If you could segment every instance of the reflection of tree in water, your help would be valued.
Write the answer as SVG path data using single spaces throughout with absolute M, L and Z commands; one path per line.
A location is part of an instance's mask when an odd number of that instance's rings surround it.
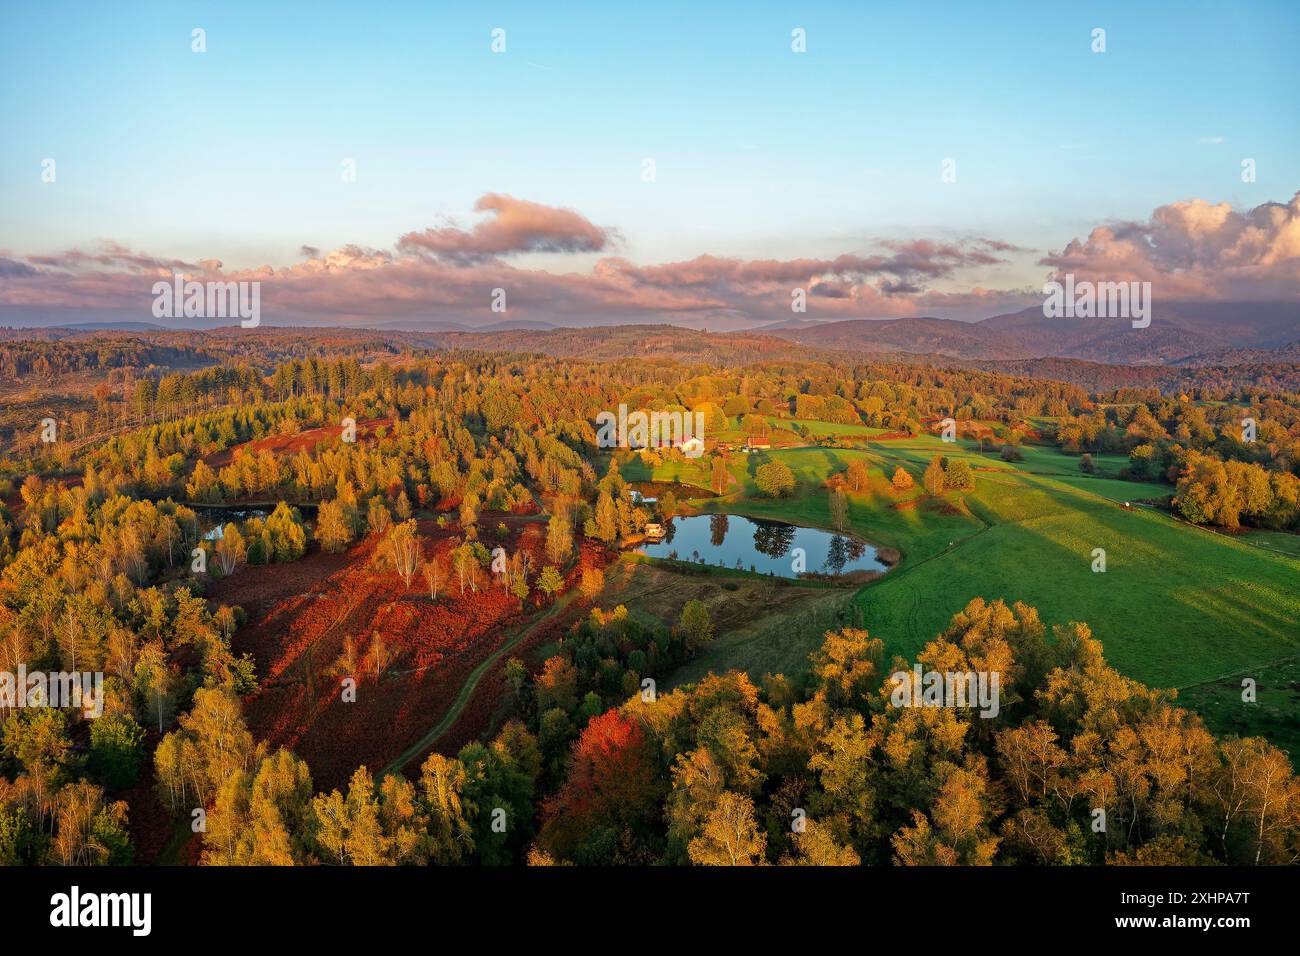
M 676 529 L 673 518 L 669 518 L 662 521 L 662 526 L 665 533 L 661 540 L 665 544 L 672 544 Z
M 715 514 L 710 517 L 710 524 L 711 544 L 715 547 L 722 547 L 728 531 L 728 516 L 724 514 Z
M 848 559 L 847 541 L 842 536 L 836 535 L 830 539 L 827 557 L 822 570 L 832 574 L 838 574 L 842 572 Z
M 786 555 L 790 548 L 795 536 L 796 528 L 790 525 L 755 520 L 754 544 L 757 551 L 773 558 L 780 558 Z
M 823 572 L 837 574 L 841 573 L 848 564 L 859 561 L 865 554 L 865 544 L 859 541 L 835 534 L 830 540 L 827 558 L 823 566 Z

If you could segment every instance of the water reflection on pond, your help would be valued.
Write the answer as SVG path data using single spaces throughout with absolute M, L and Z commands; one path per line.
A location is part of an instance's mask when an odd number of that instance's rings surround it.
M 203 539 L 213 541 L 223 538 L 224 525 L 231 523 L 240 525 L 253 519 L 266 519 L 274 512 L 274 506 L 256 504 L 242 505 L 211 505 L 193 504 L 188 506 L 196 511 L 203 524 L 208 529 L 203 535 Z M 305 519 L 314 520 L 317 507 L 316 503 L 300 503 L 289 506 Z
M 674 518 L 664 525 L 664 537 L 638 545 L 635 551 L 649 556 L 750 570 L 786 577 L 797 577 L 797 548 L 803 551 L 803 569 L 810 573 L 835 575 L 857 571 L 884 572 L 889 566 L 879 559 L 875 548 L 857 539 L 819 529 L 733 515 L 718 514 Z
M 229 523 L 241 524 L 254 518 L 265 518 L 270 515 L 271 509 L 263 507 L 211 507 L 200 510 L 200 516 L 213 525 L 203 535 L 203 539 L 213 541 L 220 540 L 223 536 L 224 526 Z

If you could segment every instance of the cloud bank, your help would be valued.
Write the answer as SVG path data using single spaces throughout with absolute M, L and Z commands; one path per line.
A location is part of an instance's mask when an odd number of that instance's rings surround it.
M 922 315 L 975 319 L 1040 303 L 1037 288 L 989 289 L 978 282 L 980 271 L 1006 263 L 1019 246 L 986 236 L 949 241 L 879 239 L 872 251 L 821 258 L 752 260 L 710 255 L 674 262 L 642 266 L 616 255 L 605 255 L 584 271 L 558 272 L 529 267 L 518 259 L 534 253 L 565 254 L 611 253 L 621 244 L 617 230 L 596 225 L 577 212 L 489 192 L 474 205 L 483 218 L 467 229 L 453 223 L 400 235 L 390 250 L 350 245 L 328 252 L 303 244 L 302 260 L 289 266 L 226 270 L 218 259 L 187 261 L 154 256 L 112 243 L 50 255 L 17 255 L 0 251 L 0 316 L 42 309 L 72 310 L 88 320 L 106 311 L 151 320 L 152 284 L 177 272 L 197 281 L 261 281 L 262 314 L 267 324 L 366 324 L 452 321 L 476 326 L 508 319 L 538 319 L 560 324 L 726 320 L 756 324 L 795 318 L 848 319 Z M 1161 299 L 1300 300 L 1300 195 L 1286 203 L 1268 202 L 1246 212 L 1194 198 L 1159 207 L 1147 221 L 1104 224 L 1039 260 L 1054 279 L 1068 272 L 1097 281 L 1149 280 Z M 495 289 L 505 289 L 507 313 L 491 311 Z M 792 292 L 803 289 L 806 313 L 791 312 Z
M 1147 222 L 1125 222 L 1096 227 L 1085 240 L 1073 240 L 1059 253 L 1050 254 L 1039 261 L 1053 270 L 1053 279 L 1072 272 L 1077 278 L 1120 281 L 1152 281 L 1153 292 L 1168 300 L 1204 298 L 1227 300 L 1285 300 L 1300 297 L 1300 191 L 1287 203 L 1267 202 L 1243 213 L 1235 210 L 1227 203 L 1212 204 L 1200 199 L 1181 201 L 1157 208 Z

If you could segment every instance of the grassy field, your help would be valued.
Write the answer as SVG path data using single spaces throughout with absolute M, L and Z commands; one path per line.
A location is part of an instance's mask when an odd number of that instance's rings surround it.
M 796 430 L 796 426 L 801 426 L 811 436 L 859 436 L 866 437 L 883 434 L 886 430 L 860 424 L 839 424 L 807 419 L 788 419 L 768 418 L 769 441 L 774 445 L 797 444 L 804 440 Z M 726 429 L 708 433 L 709 440 L 731 443 L 740 443 L 745 440 L 746 434 L 739 424 L 734 424 Z
M 1250 669 L 1248 673 L 1236 674 L 1190 687 L 1179 692 L 1179 703 L 1203 714 L 1208 724 L 1219 733 L 1234 733 L 1241 736 L 1262 735 L 1290 753 L 1295 764 L 1300 756 L 1300 655 L 1274 664 Z M 1255 700 L 1251 702 L 1242 701 L 1244 677 L 1249 677 L 1255 681 Z
M 788 425 L 800 425 L 810 434 L 816 436 L 871 436 L 883 434 L 888 430 L 859 424 L 838 424 L 806 419 L 790 419 Z M 788 424 L 781 421 L 782 425 Z
M 757 682 L 766 673 L 798 674 L 806 672 L 808 655 L 821 644 L 824 632 L 853 622 L 852 589 L 802 586 L 744 574 L 677 572 L 661 563 L 641 560 L 628 555 L 606 572 L 606 587 L 598 603 L 606 610 L 622 603 L 632 617 L 649 626 L 670 627 L 676 623 L 686 602 L 699 599 L 708 607 L 717 635 L 707 652 L 663 680 L 661 690 L 698 680 L 710 671 L 744 670 Z
M 634 482 L 649 481 L 679 482 L 707 489 L 710 480 L 709 461 L 707 457 L 692 460 L 681 458 L 670 459 L 652 468 L 641 456 L 633 456 L 623 467 L 621 473 L 626 480 Z
M 1242 533 L 1239 538 L 1249 545 L 1256 547 L 1279 552 L 1295 557 L 1300 557 L 1300 535 L 1283 532 L 1256 530 L 1250 530 Z
M 870 487 L 849 496 L 851 530 L 869 541 L 899 549 L 904 557 L 894 571 L 860 589 L 853 598 L 869 631 L 885 640 L 887 653 L 912 656 L 974 596 L 1020 600 L 1037 607 L 1045 624 L 1085 621 L 1104 646 L 1108 660 L 1125 673 L 1152 686 L 1183 687 L 1300 654 L 1300 551 L 1295 536 L 1262 533 L 1228 536 L 1189 526 L 1154 508 L 1121 503 L 1166 496 L 1167 485 L 1122 481 L 1112 476 L 1125 464 L 1123 457 L 1098 456 L 1099 477 L 1080 474 L 1077 459 L 1048 448 L 1026 447 L 1024 462 L 1004 463 L 992 450 L 981 455 L 975 442 L 947 444 L 932 436 L 874 442 L 862 450 L 797 448 L 732 459 L 733 493 L 700 504 L 701 508 L 827 527 L 830 520 L 824 479 L 862 456 L 872 465 Z M 895 494 L 887 481 L 898 465 L 919 482 L 926 463 L 936 454 L 965 458 L 976 471 L 976 489 L 932 499 L 917 489 Z M 800 483 L 793 498 L 773 500 L 760 496 L 752 480 L 755 469 L 768 458 L 786 462 Z M 656 468 L 655 476 L 706 483 L 703 466 L 693 463 Z M 1106 551 L 1106 572 L 1092 571 L 1096 548 Z M 745 654 L 726 653 L 733 666 L 743 666 Z M 1188 699 L 1208 703 L 1204 691 Z

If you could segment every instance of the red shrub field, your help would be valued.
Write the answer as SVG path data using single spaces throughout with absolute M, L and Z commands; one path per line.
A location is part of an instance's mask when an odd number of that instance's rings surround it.
M 536 650 L 562 638 L 577 621 L 589 613 L 592 603 L 578 596 L 561 612 L 537 624 L 522 642 L 500 658 L 482 677 L 473 695 L 456 721 L 434 744 L 404 768 L 408 775 L 416 772 L 429 753 L 435 751 L 445 754 L 455 754 L 466 744 L 478 738 L 487 730 L 494 730 L 507 714 L 510 689 L 505 677 L 505 666 L 510 657 L 522 659 L 533 675 L 541 669 L 542 661 Z M 582 542 L 579 561 L 566 577 L 566 593 L 572 593 L 578 586 L 582 567 L 602 567 L 608 562 L 609 553 L 589 540 Z
M 145 865 L 154 864 L 172 836 L 175 822 L 166 803 L 158 794 L 155 778 L 149 769 L 151 765 L 146 760 L 145 768 L 134 786 L 121 793 L 120 798 L 126 800 L 130 808 L 128 822 L 131 836 L 135 847 L 134 863 Z M 161 736 L 156 731 L 148 730 L 146 737 L 146 753 L 152 754 Z
M 340 556 L 315 551 L 293 564 L 243 568 L 213 590 L 212 600 L 244 607 L 249 619 L 233 638 L 235 652 L 250 652 L 256 661 L 261 688 L 244 702 L 252 734 L 275 747 L 286 746 L 309 762 L 317 789 L 343 785 L 359 764 L 377 772 L 434 725 L 447 710 L 470 671 L 506 639 L 508 627 L 536 610 L 533 597 L 521 616 L 518 600 L 485 573 L 477 594 L 468 588 L 461 595 L 455 574 L 448 567 L 435 602 L 420 574 L 406 587 L 383 554 L 381 540 L 371 535 Z M 512 555 L 519 547 L 531 552 L 535 569 L 542 565 L 543 524 L 523 519 L 484 515 L 485 529 L 504 519 L 510 531 L 502 542 L 490 534 L 483 543 L 490 549 L 500 544 Z M 446 561 L 455 534 L 431 521 L 419 522 L 426 559 L 436 552 Z M 357 680 L 356 702 L 343 701 L 342 680 L 350 675 Z M 343 664 L 346 637 L 352 638 L 355 661 L 351 669 Z M 383 649 L 377 666 L 372 642 L 377 633 Z
M 206 456 L 203 461 L 215 470 L 229 465 L 237 453 L 257 455 L 260 451 L 269 451 L 286 459 L 300 452 L 310 452 L 319 445 L 338 441 L 342 426 L 333 425 L 299 431 L 288 434 L 270 435 L 263 438 L 245 442 Z M 372 437 L 380 426 L 391 425 L 392 418 L 372 419 L 357 422 L 357 440 L 361 443 Z

